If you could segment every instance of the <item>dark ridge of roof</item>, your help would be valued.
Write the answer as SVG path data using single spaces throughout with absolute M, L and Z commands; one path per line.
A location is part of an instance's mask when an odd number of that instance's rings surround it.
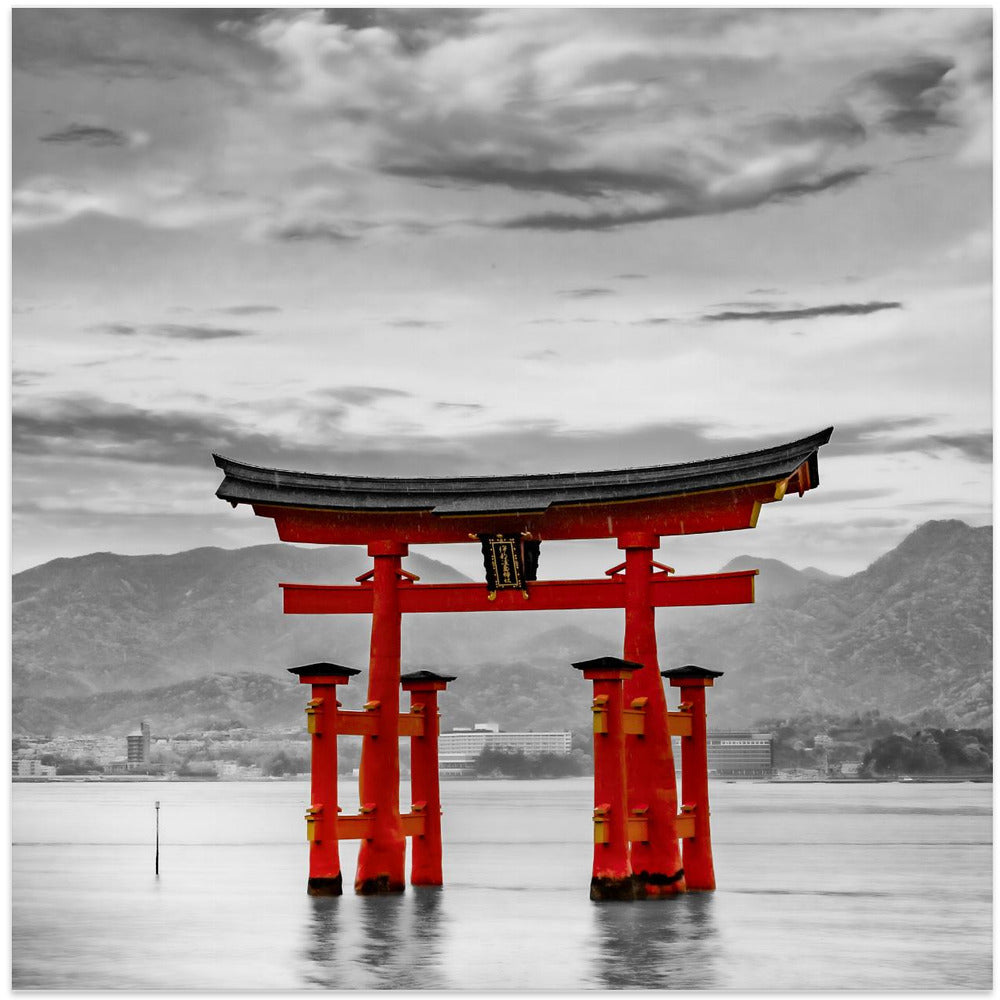
M 301 677 L 330 676 L 350 677 L 362 673 L 359 669 L 328 662 L 318 662 L 288 669 L 289 672 Z
M 695 665 L 686 665 L 681 667 L 660 671 L 661 676 L 672 679 L 713 679 L 717 677 L 723 676 L 724 672 L 712 670 Z
M 434 682 L 450 682 L 455 680 L 457 676 L 439 674 L 426 668 L 400 675 L 400 682 L 419 682 L 423 681 Z
M 803 439 L 739 455 L 668 465 L 593 472 L 473 477 L 406 478 L 342 476 L 271 469 L 246 464 L 214 454 L 215 463 L 226 475 L 215 495 L 233 504 L 244 503 L 324 509 L 371 511 L 431 511 L 436 514 L 483 514 L 545 511 L 550 505 L 637 500 L 742 486 L 786 478 L 807 461 L 810 465 L 810 486 L 818 485 L 817 450 L 831 439 L 832 427 Z
M 573 668 L 581 671 L 598 669 L 607 670 L 616 670 L 629 673 L 643 668 L 643 664 L 617 657 L 609 656 L 604 656 L 593 659 L 570 663 Z

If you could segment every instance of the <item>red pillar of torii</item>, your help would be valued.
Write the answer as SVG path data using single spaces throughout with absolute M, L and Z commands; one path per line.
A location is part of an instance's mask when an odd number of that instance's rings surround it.
M 690 822 L 678 814 L 670 726 L 656 652 L 655 608 L 752 602 L 755 570 L 682 577 L 652 558 L 661 537 L 755 527 L 762 506 L 818 486 L 818 449 L 830 439 L 832 428 L 800 440 L 736 456 L 672 465 L 604 472 L 502 477 L 395 479 L 328 475 L 261 468 L 214 456 L 226 476 L 216 495 L 232 504 L 249 503 L 257 515 L 274 519 L 281 540 L 306 543 L 366 545 L 375 565 L 351 586 L 282 583 L 286 614 L 371 614 L 372 632 L 368 697 L 364 713 L 339 713 L 338 719 L 364 737 L 359 784 L 361 815 L 337 820 L 337 836 L 363 836 L 355 887 L 358 892 L 395 892 L 404 888 L 405 836 L 425 836 L 426 815 L 400 813 L 398 738 L 403 735 L 427 737 L 427 720 L 399 713 L 401 619 L 407 613 L 624 608 L 625 617 L 624 655 L 636 667 L 621 674 L 621 702 L 642 713 L 642 735 L 625 743 L 625 804 L 631 819 L 625 829 L 642 831 L 630 843 L 631 878 L 635 897 L 670 895 L 687 889 L 677 837 L 690 835 Z M 533 579 L 540 543 L 549 540 L 614 538 L 626 557 L 602 579 L 540 582 Z M 410 544 L 469 542 L 471 538 L 483 545 L 487 583 L 421 585 L 400 563 Z M 435 863 L 422 858 L 420 879 L 439 871 L 440 851 Z

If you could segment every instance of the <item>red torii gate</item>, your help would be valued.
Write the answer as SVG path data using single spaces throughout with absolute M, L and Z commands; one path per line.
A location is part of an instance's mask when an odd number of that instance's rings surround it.
M 596 801 L 593 898 L 642 898 L 713 887 L 706 793 L 695 790 L 679 817 L 671 735 L 699 736 L 703 751 L 683 764 L 684 793 L 700 788 L 704 741 L 704 698 L 687 700 L 679 713 L 668 713 L 657 660 L 655 621 L 656 607 L 752 603 L 755 570 L 682 577 L 652 558 L 662 536 L 755 527 L 761 506 L 782 499 L 790 489 L 800 495 L 818 485 L 818 450 L 832 434 L 832 427 L 799 441 L 739 455 L 674 465 L 590 473 L 460 478 L 387 478 L 338 476 L 260 468 L 214 455 L 225 477 L 216 494 L 233 505 L 248 503 L 259 516 L 273 518 L 281 540 L 306 543 L 366 545 L 374 566 L 351 586 L 282 583 L 285 614 L 371 614 L 372 622 L 368 699 L 363 713 L 339 712 L 334 689 L 357 670 L 324 663 L 293 669 L 314 694 L 307 710 L 313 735 L 313 803 L 306 817 L 312 842 L 309 892 L 339 895 L 341 884 L 337 840 L 362 838 L 355 888 L 358 893 L 403 891 L 406 835 L 414 837 L 413 884 L 440 884 L 440 810 L 436 782 L 437 693 L 451 679 L 426 672 L 400 677 L 400 629 L 404 613 L 621 608 L 625 610 L 624 659 L 577 664 L 595 683 L 595 714 L 601 705 L 615 742 L 623 738 L 624 765 L 608 747 L 595 751 L 598 784 L 619 786 L 615 802 Z M 541 540 L 615 538 L 626 558 L 602 579 L 542 582 L 533 579 Z M 483 544 L 488 584 L 422 584 L 400 564 L 410 544 L 469 542 L 470 538 Z M 363 735 L 359 816 L 339 816 L 336 791 L 336 733 Z M 400 814 L 398 739 L 405 734 L 413 737 L 424 794 L 409 814 Z M 711 683 L 714 672 L 666 672 L 684 696 Z M 605 835 L 616 830 L 618 862 L 608 867 Z M 400 680 L 411 693 L 412 712 L 400 714 Z M 678 838 L 685 840 L 683 868 Z M 427 786 L 433 757 L 433 789 Z

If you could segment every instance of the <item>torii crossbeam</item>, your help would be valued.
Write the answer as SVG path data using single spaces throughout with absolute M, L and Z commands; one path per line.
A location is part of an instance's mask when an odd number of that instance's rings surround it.
M 525 592 L 514 590 L 497 591 L 492 599 L 483 585 L 471 583 L 419 584 L 405 578 L 400 579 L 398 600 L 400 613 L 436 613 L 514 611 L 539 611 L 625 608 L 627 603 L 624 577 L 616 574 L 611 580 L 543 581 L 525 582 Z M 652 607 L 681 607 L 753 603 L 755 570 L 693 576 L 669 576 L 665 570 L 653 571 L 649 589 L 649 600 Z M 374 584 L 364 581 L 355 586 L 317 585 L 282 583 L 285 614 L 372 614 L 374 607 Z
M 426 812 L 399 813 L 399 735 L 422 739 L 437 732 L 422 716 L 431 696 L 421 693 L 420 710 L 400 716 L 400 631 L 402 614 L 425 613 L 621 608 L 625 611 L 624 657 L 630 669 L 617 668 L 625 705 L 642 705 L 643 729 L 626 729 L 625 808 L 642 821 L 616 822 L 632 839 L 625 854 L 630 898 L 671 895 L 689 888 L 714 888 L 714 874 L 685 879 L 678 838 L 702 853 L 694 871 L 711 872 L 707 815 L 679 817 L 669 718 L 656 654 L 655 608 L 752 603 L 754 570 L 684 577 L 652 559 L 662 537 L 755 527 L 762 506 L 818 486 L 818 450 L 831 437 L 832 427 L 810 437 L 745 454 L 673 465 L 590 473 L 462 478 L 386 478 L 340 476 L 262 468 L 214 456 L 225 477 L 216 495 L 234 505 L 249 504 L 257 515 L 272 518 L 282 541 L 366 546 L 374 567 L 351 585 L 281 584 L 286 614 L 371 614 L 372 622 L 367 718 L 351 721 L 351 713 L 340 713 L 341 732 L 356 731 L 364 736 L 359 787 L 364 819 L 343 818 L 342 828 L 363 831 L 355 888 L 359 893 L 403 890 L 406 836 L 424 837 Z M 543 540 L 614 538 L 626 559 L 600 579 L 542 582 L 533 578 Z M 486 584 L 422 584 L 400 564 L 410 544 L 470 542 L 482 544 L 487 574 Z M 328 870 L 336 853 L 318 851 L 311 855 L 311 880 L 339 890 L 340 872 Z M 322 821 L 314 801 L 309 828 L 313 842 L 337 838 L 335 821 Z M 423 845 L 420 853 L 423 884 L 438 871 Z M 335 673 L 313 687 L 345 682 L 347 676 Z M 423 692 L 430 680 L 407 681 L 409 691 Z M 694 723 L 685 718 L 673 723 L 687 734 Z M 312 864 L 321 856 L 326 866 L 320 874 Z M 430 688 L 442 691 L 446 679 L 438 678 Z M 325 756 L 321 771 L 328 776 L 331 758 Z M 337 802 L 335 788 L 325 799 Z M 314 798 L 318 794 L 314 762 Z

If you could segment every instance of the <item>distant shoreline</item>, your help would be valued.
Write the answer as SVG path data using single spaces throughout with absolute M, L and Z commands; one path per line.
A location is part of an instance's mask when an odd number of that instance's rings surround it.
M 141 775 L 61 775 L 52 777 L 30 776 L 12 776 L 12 783 L 58 784 L 73 783 L 136 783 L 140 782 L 163 783 L 307 783 L 309 775 L 252 778 L 180 777 Z M 992 775 L 970 775 L 966 776 L 932 776 L 853 778 L 806 778 L 798 779 L 776 778 L 735 778 L 713 777 L 709 783 L 795 785 L 814 784 L 837 785 L 866 784 L 924 784 L 993 783 Z M 568 778 L 588 780 L 589 776 L 573 775 L 556 778 L 506 777 L 478 777 L 470 775 L 465 777 L 442 777 L 442 782 L 461 781 L 490 781 L 503 780 L 526 781 L 561 780 Z
M 854 778 L 809 779 L 783 779 L 779 778 L 763 779 L 713 779 L 730 782 L 741 780 L 756 780 L 763 783 L 787 785 L 808 784 L 835 784 L 839 785 L 860 784 L 945 784 L 971 782 L 976 783 L 992 783 L 993 779 L 992 775 L 971 775 L 969 776 L 933 776 Z

